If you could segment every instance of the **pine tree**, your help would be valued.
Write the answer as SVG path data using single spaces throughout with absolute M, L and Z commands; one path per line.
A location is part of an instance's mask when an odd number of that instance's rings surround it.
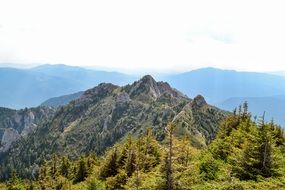
M 85 158 L 81 158 L 79 162 L 79 163 L 76 176 L 75 178 L 75 182 L 80 182 L 84 181 L 87 177 L 88 175 L 86 163 L 84 159 Z
M 58 157 L 55 155 L 53 155 L 52 160 L 52 164 L 50 172 L 52 178 L 55 179 L 57 177 L 58 173 Z
M 21 180 L 19 179 L 17 174 L 15 170 L 13 170 L 11 175 L 10 179 L 7 184 L 8 190 L 24 190 L 24 186 L 22 184 Z
M 39 179 L 41 180 L 44 180 L 47 176 L 47 165 L 46 167 L 47 164 L 45 160 L 40 169 L 39 175 Z
M 29 183 L 29 187 L 28 185 L 27 190 L 35 190 L 36 188 L 33 182 L 31 180 Z
M 270 124 L 265 124 L 264 119 L 264 114 L 263 117 L 261 119 L 259 126 L 259 142 L 258 142 L 260 146 L 259 148 L 260 154 L 260 174 L 264 176 L 265 177 L 270 177 L 272 174 L 272 166 L 273 168 L 272 158 L 273 140 L 271 135 L 270 132 Z
M 124 186 L 126 184 L 128 177 L 124 170 L 120 170 L 116 176 L 111 177 L 107 178 L 106 185 L 106 189 L 109 190 L 123 190 L 125 189 Z
M 136 163 L 136 158 L 135 151 L 133 149 L 129 149 L 131 150 L 128 150 L 128 154 L 126 159 L 125 162 L 125 167 L 124 165 L 126 173 L 128 176 L 129 178 L 132 175 L 136 168 L 135 169 Z
M 118 173 L 118 155 L 117 148 L 115 148 L 115 149 L 111 151 L 107 157 L 105 162 L 103 164 L 100 171 L 100 178 L 102 179 L 106 179 L 107 177 L 114 176 Z
M 70 162 L 68 158 L 66 157 L 62 157 L 61 165 L 60 170 L 60 174 L 65 177 L 68 178 L 69 178 L 70 172 Z
M 173 133 L 175 126 L 175 124 L 171 122 L 172 123 L 169 123 L 166 129 L 168 136 L 168 140 L 169 140 L 167 156 L 165 162 L 166 167 L 165 170 L 166 184 L 167 190 L 172 190 L 174 186 L 173 185 L 173 169 L 172 165 L 173 159 Z
M 136 152 L 137 158 L 136 156 L 135 169 L 135 174 L 136 178 L 135 183 L 136 189 L 138 190 L 140 185 L 141 185 L 140 173 L 142 160 L 143 155 L 142 154 L 142 148 L 141 150 L 142 144 L 142 139 L 140 136 L 137 141 Z
M 265 177 L 269 177 L 273 175 L 273 165 L 272 152 L 274 145 L 272 134 L 272 130 L 270 124 L 266 124 L 264 118 L 263 114 L 258 123 L 258 127 L 255 123 L 244 121 L 241 126 L 240 129 L 244 137 L 244 142 L 241 148 L 241 156 L 239 159 L 238 163 L 240 163 L 236 168 L 235 166 L 236 172 L 240 179 L 246 180 L 251 179 L 255 180 L 258 175 Z
M 184 135 L 183 139 L 178 141 L 177 144 L 178 144 L 177 147 L 178 151 L 177 149 L 176 155 L 178 164 L 182 165 L 183 167 L 187 167 L 190 159 L 191 150 L 190 149 L 189 140 L 187 136 L 188 135 Z
M 151 169 L 159 164 L 160 160 L 160 153 L 159 146 L 152 132 L 151 128 L 146 129 L 146 133 L 142 140 L 141 149 L 142 154 L 141 157 L 141 169 L 146 172 L 150 171 Z

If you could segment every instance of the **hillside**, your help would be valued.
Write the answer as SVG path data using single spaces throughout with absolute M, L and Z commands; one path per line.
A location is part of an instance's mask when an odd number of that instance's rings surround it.
M 31 108 L 30 109 L 14 110 L 6 108 L 0 108 L 0 158 L 2 153 L 4 153 L 9 150 L 9 149 L 12 144 L 12 143 L 16 141 L 22 137 L 24 137 L 28 136 L 28 134 L 32 133 L 37 127 L 39 125 L 46 120 L 52 117 L 55 112 L 55 109 L 43 107 Z
M 55 108 L 66 105 L 70 102 L 74 100 L 79 98 L 83 93 L 83 91 L 79 92 L 67 95 L 51 98 L 47 100 L 40 104 L 42 105 L 39 106 L 55 107 Z
M 54 116 L 40 126 L 32 133 L 25 138 L 19 140 L 2 158 L 0 162 L 6 166 L 2 173 L 2 177 L 6 178 L 9 169 L 16 168 L 21 176 L 29 176 L 32 171 L 45 159 L 50 159 L 53 153 L 63 155 L 67 155 L 74 160 L 80 156 L 94 151 L 101 155 L 108 147 L 110 147 L 130 134 L 137 136 L 145 132 L 147 128 L 151 128 L 157 140 L 162 141 L 165 139 L 165 128 L 168 122 L 173 121 L 178 125 L 177 130 L 174 132 L 179 136 L 186 134 L 191 136 L 192 146 L 199 147 L 205 147 L 215 136 L 219 124 L 228 113 L 208 105 L 202 96 L 198 96 L 192 100 L 178 91 L 170 87 L 168 83 L 162 82 L 156 82 L 152 77 L 148 75 L 130 85 L 121 87 L 108 83 L 103 83 L 94 88 L 85 91 L 81 97 L 58 109 Z
M 156 140 L 152 128 L 147 130 L 139 136 L 129 136 L 122 141 L 118 142 L 101 156 L 91 154 L 82 156 L 78 159 L 73 160 L 65 156 L 53 155 L 50 160 L 41 165 L 38 177 L 35 176 L 34 180 L 22 180 L 18 178 L 17 173 L 13 172 L 12 176 L 7 183 L 0 184 L 0 188 L 5 190 L 16 189 L 45 189 L 49 190 L 53 189 L 88 190 L 92 189 L 101 190 L 133 190 L 137 189 L 152 190 L 248 190 L 256 189 L 261 190 L 268 189 L 281 190 L 285 189 L 285 172 L 284 167 L 285 161 L 284 157 L 285 143 L 284 131 L 273 123 L 266 123 L 262 118 L 257 122 L 251 121 L 251 114 L 247 110 L 247 106 L 245 103 L 240 111 L 229 116 L 220 124 L 220 129 L 214 141 L 208 146 L 203 149 L 199 149 L 193 148 L 189 142 L 189 136 L 185 135 L 181 138 L 173 135 L 173 132 L 178 126 L 171 122 L 165 127 L 166 143 L 162 143 Z M 202 102 L 202 98 L 198 97 L 199 101 L 195 103 L 195 106 L 200 106 Z

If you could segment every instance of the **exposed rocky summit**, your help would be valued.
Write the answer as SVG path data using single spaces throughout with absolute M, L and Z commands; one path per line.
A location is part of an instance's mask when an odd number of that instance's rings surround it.
M 207 105 L 207 103 L 202 95 L 197 95 L 193 100 L 191 103 L 192 106 L 194 107 L 201 108 L 203 106 Z

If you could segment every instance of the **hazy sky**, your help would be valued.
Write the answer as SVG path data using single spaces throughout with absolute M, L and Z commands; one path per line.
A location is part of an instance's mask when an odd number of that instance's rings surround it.
M 112 68 L 130 72 L 146 70 L 163 71 L 184 71 L 207 66 L 231 69 L 257 71 L 285 70 L 285 2 L 273 0 L 264 1 L 258 0 L 233 1 L 229 0 L 220 1 L 214 0 L 205 1 L 201 0 L 190 1 L 144 0 L 139 1 L 133 0 L 126 1 L 122 0 L 87 1 L 83 0 L 74 1 L 70 0 L 9 0 L 5 1 L 0 0 L 0 63 L 15 63 L 20 64 L 43 63 L 93 66 L 101 68 Z

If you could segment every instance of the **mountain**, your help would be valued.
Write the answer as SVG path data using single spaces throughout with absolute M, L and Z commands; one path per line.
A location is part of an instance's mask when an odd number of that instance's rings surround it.
M 56 108 L 62 106 L 66 105 L 70 102 L 74 100 L 79 98 L 84 92 L 82 91 L 79 92 L 67 95 L 51 98 L 45 101 L 41 104 L 41 106 L 54 107 Z
M 184 73 L 172 75 L 166 75 L 158 78 L 168 82 L 169 84 L 190 97 L 194 97 L 198 94 L 203 94 L 206 100 L 212 104 L 227 110 L 231 110 L 245 100 L 249 102 L 250 109 L 254 115 L 260 116 L 265 111 L 271 113 L 266 115 L 268 119 L 273 118 L 278 124 L 285 125 L 283 117 L 284 113 L 280 106 L 284 104 L 284 100 L 277 97 L 279 95 L 285 94 L 285 78 L 276 74 L 272 74 L 248 72 L 241 72 L 211 68 L 205 68 Z M 20 108 L 40 105 L 57 107 L 65 105 L 81 96 L 83 91 L 102 82 L 109 82 L 114 84 L 121 85 L 129 83 L 135 79 L 135 77 L 119 73 L 90 70 L 78 67 L 74 67 L 63 65 L 42 65 L 37 67 L 26 69 L 0 68 L 0 80 L 5 82 L 0 83 L 0 88 L 3 89 L 0 94 L 0 105 L 13 108 Z M 237 97 L 245 97 L 243 98 L 235 98 Z
M 22 137 L 26 137 L 27 135 L 35 130 L 39 124 L 43 122 L 47 119 L 52 117 L 55 112 L 55 109 L 45 107 L 41 107 L 26 109 L 18 110 L 14 110 L 6 108 L 0 108 L 0 154 L 7 151 L 13 143 Z
M 271 74 L 250 72 L 239 72 L 231 70 L 224 70 L 212 68 L 205 68 L 201 69 L 195 70 L 189 72 L 167 76 L 161 78 L 177 89 L 191 97 L 195 96 L 197 94 L 203 94 L 206 100 L 212 104 L 216 104 L 223 101 L 233 97 L 259 97 L 280 95 L 285 94 L 285 77 L 275 75 Z
M 238 106 L 236 105 L 240 105 L 244 102 L 247 101 L 249 105 L 249 110 L 252 112 L 253 116 L 257 116 L 258 117 L 262 116 L 265 111 L 265 117 L 268 122 L 272 119 L 277 123 L 283 126 L 285 126 L 285 110 L 283 109 L 285 106 L 285 95 L 280 95 L 278 96 L 258 97 L 240 97 L 230 98 L 222 102 L 217 104 L 217 106 L 223 109 L 228 110 L 232 110 Z
M 207 144 L 214 138 L 220 122 L 225 118 L 228 113 L 207 104 L 204 98 L 199 95 L 192 100 L 178 91 L 174 89 L 166 82 L 156 82 L 151 76 L 147 75 L 132 84 L 121 87 L 110 83 L 102 83 L 97 86 L 86 91 L 77 99 L 72 101 L 65 106 L 60 107 L 52 117 L 40 125 L 31 133 L 26 137 L 19 139 L 0 159 L 0 163 L 8 167 L 4 167 L 1 174 L 4 178 L 7 177 L 7 171 L 12 168 L 17 168 L 22 176 L 27 176 L 36 169 L 38 165 L 42 163 L 44 159 L 50 159 L 53 154 L 67 155 L 73 159 L 77 158 L 81 155 L 95 151 L 100 154 L 104 152 L 107 148 L 122 140 L 129 134 L 136 136 L 145 132 L 147 128 L 151 128 L 157 140 L 162 141 L 165 139 L 165 128 L 168 122 L 172 121 L 177 124 L 177 128 L 174 133 L 179 136 L 189 134 L 193 146 L 198 147 L 203 147 Z
M 90 70 L 82 68 L 63 65 L 42 65 L 37 67 L 27 69 L 5 68 L 0 68 L 0 87 L 1 91 L 0 96 L 0 106 L 4 107 L 15 108 L 33 107 L 39 105 L 46 100 L 50 98 L 64 95 L 78 92 L 92 87 L 102 82 L 111 82 L 118 85 L 123 85 L 133 81 L 134 77 L 120 73 Z

